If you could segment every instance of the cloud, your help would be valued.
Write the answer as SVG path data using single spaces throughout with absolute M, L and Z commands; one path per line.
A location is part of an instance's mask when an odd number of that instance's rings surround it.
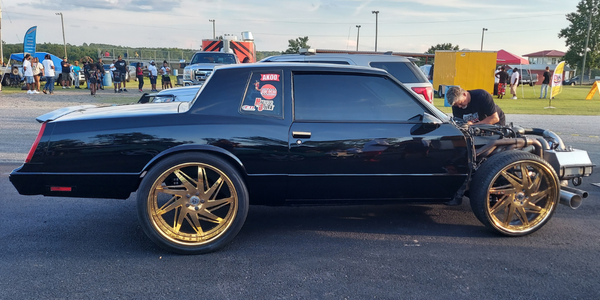
M 69 0 L 42 0 L 40 4 L 35 3 L 31 3 L 28 5 L 38 8 L 43 8 L 55 10 L 70 10 L 93 9 L 116 10 L 139 11 L 147 12 L 156 11 L 162 12 L 166 11 L 170 11 L 176 8 L 179 8 L 181 4 L 181 0 L 97 0 L 91 1 Z

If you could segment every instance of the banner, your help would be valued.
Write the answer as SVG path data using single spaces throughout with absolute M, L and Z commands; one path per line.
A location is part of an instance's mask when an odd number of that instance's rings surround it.
M 34 26 L 27 30 L 27 31 L 24 38 L 24 53 L 28 53 L 32 55 L 34 55 L 36 51 L 36 38 L 37 26 Z
M 565 61 L 561 61 L 556 67 L 553 74 L 551 85 L 551 94 L 550 98 L 554 98 L 554 97 L 562 92 L 562 88 L 563 76 Z

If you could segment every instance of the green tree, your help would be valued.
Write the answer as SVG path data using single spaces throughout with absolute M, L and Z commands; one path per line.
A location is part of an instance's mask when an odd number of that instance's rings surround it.
M 568 49 L 563 59 L 572 67 L 581 67 L 583 62 L 583 58 L 585 51 L 585 45 L 588 29 L 589 19 L 591 16 L 591 27 L 586 60 L 586 70 L 600 67 L 600 41 L 598 37 L 600 34 L 600 16 L 599 14 L 600 0 L 581 0 L 577 6 L 577 11 L 567 14 L 566 19 L 571 23 L 567 28 L 561 29 L 558 35 L 559 38 L 565 38 L 565 43 Z
M 458 45 L 454 46 L 450 43 L 445 43 L 441 44 L 438 44 L 434 46 L 431 46 L 425 53 L 434 54 L 436 50 L 452 50 L 456 51 L 459 50 L 459 46 Z
M 292 39 L 288 40 L 289 46 L 288 44 L 288 49 L 285 51 L 281 53 L 283 54 L 292 54 L 299 53 L 300 48 L 309 48 L 311 47 L 307 44 L 308 40 L 308 36 L 304 36 L 306 37 L 299 37 L 295 39 Z

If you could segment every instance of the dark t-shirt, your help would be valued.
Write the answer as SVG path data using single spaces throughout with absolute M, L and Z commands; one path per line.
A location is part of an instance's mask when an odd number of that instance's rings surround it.
M 495 124 L 505 125 L 505 116 L 502 110 L 494 103 L 492 95 L 486 91 L 481 89 L 468 91 L 471 97 L 471 101 L 465 109 L 463 109 L 453 106 L 452 108 L 453 116 L 465 120 L 465 121 L 478 122 L 492 115 L 496 112 L 498 112 L 499 122 Z
M 70 67 L 68 62 L 62 61 L 61 64 L 62 69 L 62 73 L 70 73 Z
M 96 67 L 99 71 L 100 69 L 101 74 L 104 74 L 105 70 L 104 69 L 103 63 L 99 62 L 96 63 Z
M 500 84 L 501 83 L 506 83 L 508 80 L 508 73 L 505 71 L 501 71 L 497 74 L 498 76 Z
M 544 79 L 543 80 L 542 84 L 549 84 L 550 80 L 550 73 L 547 71 L 546 70 L 543 74 Z
M 126 67 L 126 62 L 123 60 L 119 61 L 117 60 L 114 65 L 115 65 L 115 68 L 121 72 L 123 74 L 125 74 L 127 72 Z

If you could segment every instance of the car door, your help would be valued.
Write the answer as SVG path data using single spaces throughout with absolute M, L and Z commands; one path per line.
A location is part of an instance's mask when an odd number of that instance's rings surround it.
M 435 199 L 449 199 L 464 182 L 467 172 L 465 137 L 453 124 L 425 121 L 426 109 L 412 94 L 389 76 L 343 73 L 294 72 L 293 77 L 294 119 L 289 132 L 290 157 L 295 157 L 289 162 L 288 201 L 335 200 L 340 201 L 409 199 L 419 201 L 431 201 Z

